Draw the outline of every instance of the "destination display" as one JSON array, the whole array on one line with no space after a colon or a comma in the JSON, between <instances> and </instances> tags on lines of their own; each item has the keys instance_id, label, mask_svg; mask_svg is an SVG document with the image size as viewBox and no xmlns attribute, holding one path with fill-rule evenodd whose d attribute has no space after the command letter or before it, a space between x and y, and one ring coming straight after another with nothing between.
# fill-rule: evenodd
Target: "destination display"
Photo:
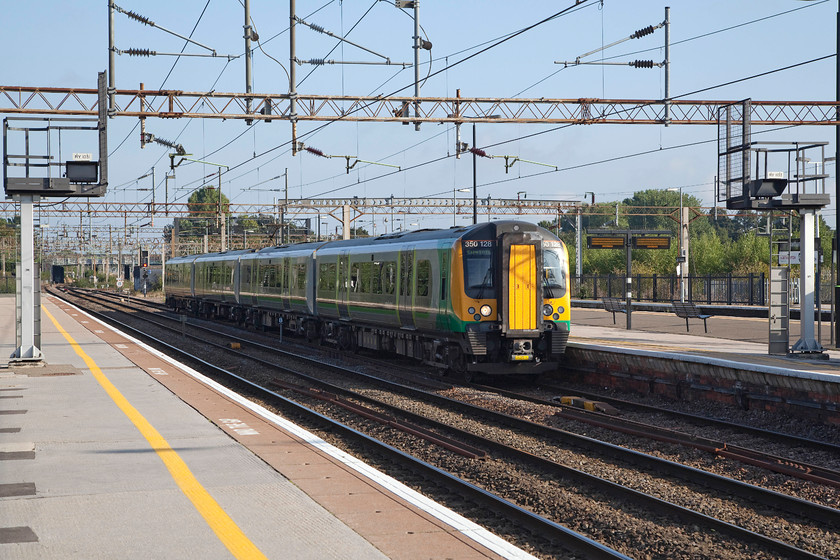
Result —
<instances>
[{"instance_id":1,"label":"destination display","mask_svg":"<svg viewBox=\"0 0 840 560\"><path fill-rule=\"evenodd\" d=\"M625 236L587 236L587 249L619 249L625 247Z\"/></svg>"},{"instance_id":2,"label":"destination display","mask_svg":"<svg viewBox=\"0 0 840 560\"><path fill-rule=\"evenodd\" d=\"M632 239L632 247L635 249L670 249L671 243L671 237L655 236L634 236Z\"/></svg>"}]
</instances>

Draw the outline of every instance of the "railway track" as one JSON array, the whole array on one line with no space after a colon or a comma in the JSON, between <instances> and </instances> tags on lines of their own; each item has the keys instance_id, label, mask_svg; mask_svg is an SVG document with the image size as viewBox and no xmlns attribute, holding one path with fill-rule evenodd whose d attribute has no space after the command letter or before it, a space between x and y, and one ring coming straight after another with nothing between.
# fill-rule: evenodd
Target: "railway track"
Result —
<instances>
[{"instance_id":1,"label":"railway track","mask_svg":"<svg viewBox=\"0 0 840 560\"><path fill-rule=\"evenodd\" d=\"M451 399L426 390L386 381L335 365L313 364L311 358L296 356L311 366L329 370L335 375L352 377L351 385L358 387L362 379L371 386L363 390L348 390L345 383L330 383L284 365L282 372L305 380L304 387L291 387L292 383L284 382L283 391L300 394L316 390L322 394L316 397L311 394L306 399L323 401L323 394L330 393L331 406L341 406L347 413L370 420L370 415L387 415L390 422L404 422L418 428L412 436L426 442L424 448L416 450L413 444L391 442L392 446L406 446L405 454L416 454L444 465L454 463L476 482L486 479L488 471L528 472L525 479L541 490L555 485L554 494L545 500L514 485L516 491L507 490L508 495L523 500L532 510L551 509L545 504L563 502L565 492L581 492L580 487L609 504L620 502L629 519L639 519L648 524L651 518L666 516L661 536L671 535L680 524L701 527L710 535L715 535L715 558L721 550L728 550L736 557L742 542L755 546L744 557L770 557L819 558L819 554L707 514L616 482L608 477L600 477L525 448L543 448L562 445L586 450L590 455L585 461L618 462L648 471L645 478L652 480L667 472L668 479L685 481L700 500L723 499L714 494L730 495L741 501L735 509L749 509L750 502L760 504L759 509L773 507L779 517L798 528L821 523L840 528L840 515L837 510L694 469L655 457ZM236 361L261 359L244 352L244 346L253 347L253 343L243 337ZM547 534L548 529L534 529L532 518L520 523L538 534ZM228 352L230 336L225 334L226 343L218 343L218 350ZM658 544L664 550L676 551L672 541ZM276 359L262 360L260 370L272 366ZM494 463L493 469L479 469L474 463ZM505 439L513 441L530 440L528 445L503 443ZM447 417L447 422L430 421L431 416ZM595 535L609 533L607 529L590 529ZM459 457L440 456L443 448ZM347 408L366 406L364 414ZM179 326L155 326L179 332ZM717 539L720 534L727 535L732 542ZM588 516L578 512L577 524ZM343 405L335 405L337 398L347 400ZM564 486L558 491L556 481L563 481ZM116 311L116 303L103 304ZM482 436L481 432L493 432L493 437ZM649 513L637 513L638 508L647 509ZM628 467L620 466L615 471L626 471ZM207 334L198 337L206 344ZM599 459L590 457L594 449ZM451 449L462 445L461 452ZM752 515L767 516L762 511ZM461 429L469 423L471 430ZM434 407L440 412L428 413ZM418 435L424 429L427 437ZM276 351L264 348L260 352ZM147 326L151 320L142 319Z\"/></svg>"},{"instance_id":2,"label":"railway track","mask_svg":"<svg viewBox=\"0 0 840 560\"><path fill-rule=\"evenodd\" d=\"M835 455L840 461L840 445L831 442L821 441L701 416L641 405L626 400L603 398L596 394L561 389L565 394L586 395L585 403L589 408L562 405L559 397L547 398L536 396L532 393L506 390L491 386L476 386L483 390L511 398L558 408L555 416L613 431L638 437L697 449L715 455L823 485L840 488L840 471L835 470L794 458L797 450L806 447ZM784 444L792 448L785 457L693 433L687 433L653 424L624 418L612 412L599 411L594 408L605 404L615 411L637 408L650 415L668 415L681 421L694 423L706 427L724 428L731 433L741 433ZM577 396L564 398L565 401L584 400Z\"/></svg>"}]
</instances>

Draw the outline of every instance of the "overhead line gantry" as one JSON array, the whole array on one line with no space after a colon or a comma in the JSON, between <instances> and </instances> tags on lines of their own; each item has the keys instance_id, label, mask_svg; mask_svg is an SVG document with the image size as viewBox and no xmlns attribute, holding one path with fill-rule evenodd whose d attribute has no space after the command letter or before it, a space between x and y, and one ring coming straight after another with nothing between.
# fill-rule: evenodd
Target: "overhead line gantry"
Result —
<instances>
[{"instance_id":1,"label":"overhead line gantry","mask_svg":"<svg viewBox=\"0 0 840 560\"><path fill-rule=\"evenodd\" d=\"M549 98L405 97L306 95L297 93L295 120L322 122L342 120L350 122L449 123L477 122L535 124L665 124L700 125L716 125L719 108L732 104L734 100L706 100L600 99L596 98L558 99ZM115 92L115 116L164 119L197 118L290 121L289 94L194 92L175 90L122 89ZM23 86L0 86L0 113L50 115L97 115L97 89ZM838 101L768 101L752 100L752 126L773 125L837 125ZM419 101L419 115L409 115L405 108Z\"/></svg>"}]
</instances>

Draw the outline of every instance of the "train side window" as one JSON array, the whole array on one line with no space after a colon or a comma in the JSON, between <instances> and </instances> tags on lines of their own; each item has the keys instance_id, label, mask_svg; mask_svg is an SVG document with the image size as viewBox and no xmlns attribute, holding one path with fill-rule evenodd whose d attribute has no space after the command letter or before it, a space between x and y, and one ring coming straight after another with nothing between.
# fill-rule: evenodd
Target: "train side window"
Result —
<instances>
[{"instance_id":1,"label":"train side window","mask_svg":"<svg viewBox=\"0 0 840 560\"><path fill-rule=\"evenodd\" d=\"M327 290L328 288L329 277L328 276L328 263L320 263L319 267L318 290Z\"/></svg>"},{"instance_id":2,"label":"train side window","mask_svg":"<svg viewBox=\"0 0 840 560\"><path fill-rule=\"evenodd\" d=\"M336 289L337 279L336 280L337 267L336 263L323 263L319 265L319 269L318 290L333 291Z\"/></svg>"},{"instance_id":3,"label":"train side window","mask_svg":"<svg viewBox=\"0 0 840 560\"><path fill-rule=\"evenodd\" d=\"M371 264L371 293L376 294L382 294L382 263L377 261L372 263Z\"/></svg>"},{"instance_id":4,"label":"train side window","mask_svg":"<svg viewBox=\"0 0 840 560\"><path fill-rule=\"evenodd\" d=\"M350 267L350 291L357 292L362 292L361 281L360 267L358 263L352 263Z\"/></svg>"},{"instance_id":5,"label":"train side window","mask_svg":"<svg viewBox=\"0 0 840 560\"><path fill-rule=\"evenodd\" d=\"M417 262L416 294L416 295L424 297L429 295L429 291L431 278L431 264L429 260L421 260Z\"/></svg>"},{"instance_id":6,"label":"train side window","mask_svg":"<svg viewBox=\"0 0 840 560\"><path fill-rule=\"evenodd\" d=\"M400 295L406 296L411 295L410 289L413 275L412 266L412 260L410 255L408 255L403 258L402 265L403 263L403 269L401 272Z\"/></svg>"},{"instance_id":7,"label":"train side window","mask_svg":"<svg viewBox=\"0 0 840 560\"><path fill-rule=\"evenodd\" d=\"M387 294L394 294L396 282L396 262L394 261L385 262L382 268L382 282L383 292Z\"/></svg>"},{"instance_id":8,"label":"train side window","mask_svg":"<svg viewBox=\"0 0 840 560\"><path fill-rule=\"evenodd\" d=\"M297 271L297 275L296 283L298 290L304 290L306 286L306 264L296 264Z\"/></svg>"},{"instance_id":9,"label":"train side window","mask_svg":"<svg viewBox=\"0 0 840 560\"><path fill-rule=\"evenodd\" d=\"M373 263L369 262L364 262L359 264L359 279L358 277L359 287L357 290L361 293L371 293L371 288L373 272L374 270Z\"/></svg>"},{"instance_id":10,"label":"train side window","mask_svg":"<svg viewBox=\"0 0 840 560\"><path fill-rule=\"evenodd\" d=\"M273 288L275 285L276 279L275 281L276 271L274 264L268 264L266 271L266 287Z\"/></svg>"}]
</instances>

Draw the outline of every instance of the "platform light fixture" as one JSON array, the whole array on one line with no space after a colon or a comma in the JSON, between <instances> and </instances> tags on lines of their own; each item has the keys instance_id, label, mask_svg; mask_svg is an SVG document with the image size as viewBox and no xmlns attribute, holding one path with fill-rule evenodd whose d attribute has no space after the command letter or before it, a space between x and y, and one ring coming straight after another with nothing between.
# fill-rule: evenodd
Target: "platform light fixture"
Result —
<instances>
[{"instance_id":1,"label":"platform light fixture","mask_svg":"<svg viewBox=\"0 0 840 560\"><path fill-rule=\"evenodd\" d=\"M686 295L686 271L688 267L687 256L687 236L684 244L683 235L684 229L688 225L684 223L683 200L683 186L668 188L667 190L673 192L679 192L679 255L677 259L679 267L680 285L680 301L684 303Z\"/></svg>"}]
</instances>

